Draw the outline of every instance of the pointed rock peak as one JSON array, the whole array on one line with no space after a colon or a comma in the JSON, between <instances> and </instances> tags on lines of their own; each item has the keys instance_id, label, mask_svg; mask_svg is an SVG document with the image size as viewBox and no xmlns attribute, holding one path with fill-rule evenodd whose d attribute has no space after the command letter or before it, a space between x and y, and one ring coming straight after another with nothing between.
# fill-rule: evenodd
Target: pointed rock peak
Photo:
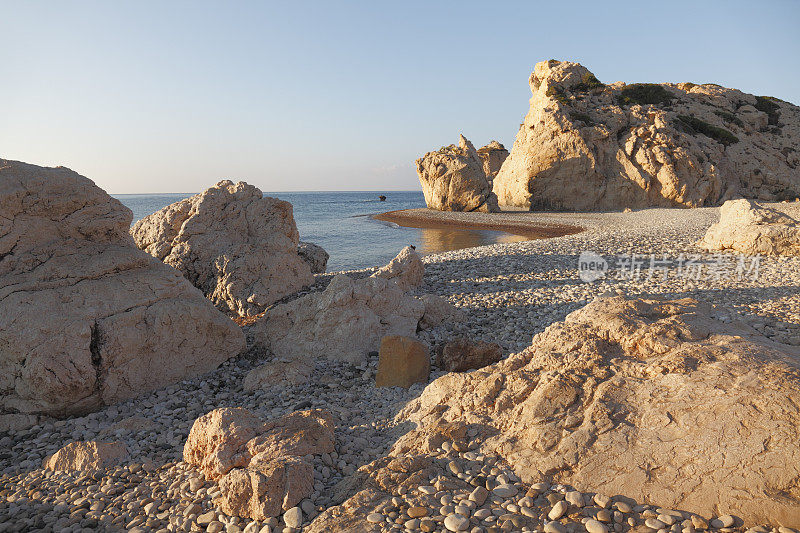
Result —
<instances>
[{"instance_id":1,"label":"pointed rock peak","mask_svg":"<svg viewBox=\"0 0 800 533\"><path fill-rule=\"evenodd\" d=\"M463 150L465 150L469 152L475 151L474 145L467 138L462 135L464 134L460 134L459 139L459 147Z\"/></svg>"},{"instance_id":2,"label":"pointed rock peak","mask_svg":"<svg viewBox=\"0 0 800 533\"><path fill-rule=\"evenodd\" d=\"M585 67L578 63L566 61L551 60L543 61L536 64L534 71L531 75L529 81L531 89L534 93L544 85L544 91L556 84L566 88L572 87L582 83L589 88L602 85L593 74Z\"/></svg>"}]
</instances>

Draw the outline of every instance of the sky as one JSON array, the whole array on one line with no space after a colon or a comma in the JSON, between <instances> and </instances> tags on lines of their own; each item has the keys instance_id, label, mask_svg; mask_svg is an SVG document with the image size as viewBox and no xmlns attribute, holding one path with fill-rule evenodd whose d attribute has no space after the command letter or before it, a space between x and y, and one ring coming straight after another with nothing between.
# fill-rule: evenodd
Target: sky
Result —
<instances>
[{"instance_id":1,"label":"sky","mask_svg":"<svg viewBox=\"0 0 800 533\"><path fill-rule=\"evenodd\" d=\"M800 104L800 1L578 2L366 1L362 2L128 1L70 1L0 0L0 157L48 166L64 165L88 177L110 193L198 192L222 179L244 180L266 191L327 190L418 190L414 160L431 150L456 142L461 132L478 147L495 138L510 148L529 105L528 76L537 62L553 58L580 62L604 82L711 82Z\"/></svg>"}]
</instances>

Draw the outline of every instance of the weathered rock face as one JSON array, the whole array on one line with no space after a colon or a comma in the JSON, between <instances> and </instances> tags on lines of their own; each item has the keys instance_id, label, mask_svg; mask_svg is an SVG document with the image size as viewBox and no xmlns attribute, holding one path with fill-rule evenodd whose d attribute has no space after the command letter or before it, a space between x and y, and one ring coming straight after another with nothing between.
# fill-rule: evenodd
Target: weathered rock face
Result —
<instances>
[{"instance_id":1,"label":"weathered rock face","mask_svg":"<svg viewBox=\"0 0 800 533\"><path fill-rule=\"evenodd\" d=\"M484 172L490 183L498 173L509 153L507 149L502 144L497 141L493 141L476 151L483 163Z\"/></svg>"},{"instance_id":2,"label":"weathered rock face","mask_svg":"<svg viewBox=\"0 0 800 533\"><path fill-rule=\"evenodd\" d=\"M498 211L497 200L491 189L491 185L484 170L484 162L470 141L460 135L459 146L451 145L434 152L430 152L416 161L417 171L428 208L446 211L476 211L493 212ZM487 149L487 166L494 165L498 156L496 153L492 163Z\"/></svg>"},{"instance_id":3,"label":"weathered rock face","mask_svg":"<svg viewBox=\"0 0 800 533\"><path fill-rule=\"evenodd\" d=\"M590 491L621 494L669 508L690 510L706 516L724 510L751 523L768 523L797 527L800 523L800 408L800 351L796 347L774 343L728 313L688 299L669 301L633 300L617 297L598 299L535 336L530 348L493 366L466 374L450 373L436 380L397 417L420 423L420 429L405 436L395 446L393 453L429 451L430 437L444 424L459 421L479 430L485 448L502 454L527 483L550 479Z\"/></svg>"},{"instance_id":4,"label":"weathered rock face","mask_svg":"<svg viewBox=\"0 0 800 533\"><path fill-rule=\"evenodd\" d=\"M184 461L199 468L209 480L218 480L221 493L219 504L225 513L259 520L263 520L293 507L313 491L313 465L301 458L305 456L334 452L334 425L330 413L318 410L295 412L276 420L264 422L251 412L242 408L219 408L197 419L193 425L184 448Z\"/></svg>"},{"instance_id":5,"label":"weathered rock face","mask_svg":"<svg viewBox=\"0 0 800 533\"><path fill-rule=\"evenodd\" d=\"M344 275L336 275L323 292L313 293L269 309L263 319L259 319L253 330L256 338L274 353L286 358L326 358L346 361L357 364L365 360L368 352L377 349L383 335L397 335L414 336L426 305L420 300L406 294L394 281L373 277L357 280Z\"/></svg>"},{"instance_id":6,"label":"weathered rock face","mask_svg":"<svg viewBox=\"0 0 800 533\"><path fill-rule=\"evenodd\" d=\"M382 278L394 281L402 290L406 291L415 288L421 284L424 276L424 265L421 259L412 246L407 246L386 265L373 274L372 277Z\"/></svg>"},{"instance_id":7,"label":"weathered rock face","mask_svg":"<svg viewBox=\"0 0 800 533\"><path fill-rule=\"evenodd\" d=\"M131 230L138 247L178 270L221 309L244 317L260 314L268 306L282 298L312 284L313 278L310 267L298 254L299 237L293 217L291 203L264 196L259 189L242 182L236 184L226 179L202 193L170 205L138 221Z\"/></svg>"},{"instance_id":8,"label":"weathered rock face","mask_svg":"<svg viewBox=\"0 0 800 533\"><path fill-rule=\"evenodd\" d=\"M502 349L500 345L483 341L474 342L464 338L459 338L442 345L437 351L437 363L440 368L448 372L462 372L481 368L500 361L502 357Z\"/></svg>"},{"instance_id":9,"label":"weathered rock face","mask_svg":"<svg viewBox=\"0 0 800 533\"><path fill-rule=\"evenodd\" d=\"M521 126L510 154L492 185L501 205L535 208L578 210L618 210L651 206L678 206L693 207L715 205L739 196L775 201L800 196L800 107L773 98L756 96L710 84L602 84L581 64L551 60L537 64L529 80L532 93L529 112Z\"/></svg>"},{"instance_id":10,"label":"weathered rock face","mask_svg":"<svg viewBox=\"0 0 800 533\"><path fill-rule=\"evenodd\" d=\"M428 381L430 370L430 359L428 347L414 338L395 335L382 337L379 352L379 361L375 381L376 387L389 387L396 386L408 388L415 383Z\"/></svg>"},{"instance_id":11,"label":"weathered rock face","mask_svg":"<svg viewBox=\"0 0 800 533\"><path fill-rule=\"evenodd\" d=\"M128 232L133 213L89 180L64 167L47 168L0 159L0 419L39 414L62 416L84 413L211 370L246 347L242 330L218 311L177 272L137 249Z\"/></svg>"},{"instance_id":12,"label":"weathered rock face","mask_svg":"<svg viewBox=\"0 0 800 533\"><path fill-rule=\"evenodd\" d=\"M322 247L312 243L304 242L300 242L298 246L298 253L303 260L308 264L312 273L325 273L329 255Z\"/></svg>"},{"instance_id":13,"label":"weathered rock face","mask_svg":"<svg viewBox=\"0 0 800 533\"><path fill-rule=\"evenodd\" d=\"M735 251L750 255L762 254L767 255L800 255L800 225L797 220L774 209L763 207L750 200L740 199L725 202L720 209L720 221L710 227L698 246L711 251L720 250Z\"/></svg>"},{"instance_id":14,"label":"weathered rock face","mask_svg":"<svg viewBox=\"0 0 800 533\"><path fill-rule=\"evenodd\" d=\"M47 470L60 471L103 470L127 460L129 456L128 451L124 443L118 442L110 442L82 441L80 442L71 442L43 461L43 468Z\"/></svg>"}]
</instances>

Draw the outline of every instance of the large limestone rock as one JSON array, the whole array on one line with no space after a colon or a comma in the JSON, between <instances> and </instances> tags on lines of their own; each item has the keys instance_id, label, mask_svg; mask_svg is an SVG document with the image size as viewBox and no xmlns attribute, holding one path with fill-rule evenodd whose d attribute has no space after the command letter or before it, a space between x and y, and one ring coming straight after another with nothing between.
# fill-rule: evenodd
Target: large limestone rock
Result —
<instances>
[{"instance_id":1,"label":"large limestone rock","mask_svg":"<svg viewBox=\"0 0 800 533\"><path fill-rule=\"evenodd\" d=\"M452 145L444 147L437 151L428 153L416 161L417 171L428 208L446 211L476 211L493 212L498 211L497 200L491 189L491 185L484 170L484 162L470 141L461 134L458 146ZM486 155L487 169L495 165L498 155L490 158L487 148Z\"/></svg>"},{"instance_id":2,"label":"large limestone rock","mask_svg":"<svg viewBox=\"0 0 800 533\"><path fill-rule=\"evenodd\" d=\"M483 163L484 172L490 183L498 173L509 153L507 149L499 142L494 140L485 146L476 151Z\"/></svg>"},{"instance_id":3,"label":"large limestone rock","mask_svg":"<svg viewBox=\"0 0 800 533\"><path fill-rule=\"evenodd\" d=\"M217 310L176 271L137 249L128 232L133 213L85 177L63 167L47 168L0 159L0 428L5 420L41 414L60 416L81 414L211 370L246 347L242 330Z\"/></svg>"},{"instance_id":4,"label":"large limestone rock","mask_svg":"<svg viewBox=\"0 0 800 533\"><path fill-rule=\"evenodd\" d=\"M260 520L274 516L295 506L312 492L314 483L313 468L303 457L309 455L317 455L334 452L334 424L329 412L317 410L294 412L279 419L264 422L251 412L242 408L218 408L197 419L193 425L184 448L184 461L199 468L208 480L217 480L221 493L218 503L225 513Z\"/></svg>"},{"instance_id":5,"label":"large limestone rock","mask_svg":"<svg viewBox=\"0 0 800 533\"><path fill-rule=\"evenodd\" d=\"M465 338L458 338L437 347L437 363L440 368L448 372L462 372L482 368L502 360L502 348L499 344L482 341L475 341Z\"/></svg>"},{"instance_id":6,"label":"large limestone rock","mask_svg":"<svg viewBox=\"0 0 800 533\"><path fill-rule=\"evenodd\" d=\"M262 313L267 306L312 284L314 280L309 266L298 253L299 238L290 203L263 195L256 187L240 182L236 184L228 180L220 182L202 193L170 205L138 221L131 230L138 247L178 270L222 310L245 317Z\"/></svg>"},{"instance_id":7,"label":"large limestone rock","mask_svg":"<svg viewBox=\"0 0 800 533\"><path fill-rule=\"evenodd\" d=\"M720 221L710 227L698 246L711 251L734 251L750 255L800 255L800 226L797 220L774 209L763 207L750 200L740 199L725 202L720 209Z\"/></svg>"},{"instance_id":8,"label":"large limestone rock","mask_svg":"<svg viewBox=\"0 0 800 533\"><path fill-rule=\"evenodd\" d=\"M581 64L551 60L538 63L529 80L532 95L529 111L517 134L511 153L492 184L500 205L534 208L578 210L618 210L651 206L716 206L733 197L747 197L771 201L800 197L800 107L770 97L759 97L711 84L602 84Z\"/></svg>"},{"instance_id":9,"label":"large limestone rock","mask_svg":"<svg viewBox=\"0 0 800 533\"><path fill-rule=\"evenodd\" d=\"M47 470L60 471L103 470L125 461L129 458L128 450L124 443L117 442L79 441L69 443L43 461L43 468Z\"/></svg>"},{"instance_id":10,"label":"large limestone rock","mask_svg":"<svg viewBox=\"0 0 800 533\"><path fill-rule=\"evenodd\" d=\"M430 370L430 359L428 347L423 343L414 338L394 335L382 337L380 345L378 366L375 381L376 387L390 387L397 386L407 388L416 383L428 381Z\"/></svg>"},{"instance_id":11,"label":"large limestone rock","mask_svg":"<svg viewBox=\"0 0 800 533\"><path fill-rule=\"evenodd\" d=\"M407 291L418 287L422 282L424 275L424 264L413 246L407 246L386 265L374 273L372 277L382 278L394 281L402 290Z\"/></svg>"},{"instance_id":12,"label":"large limestone rock","mask_svg":"<svg viewBox=\"0 0 800 533\"><path fill-rule=\"evenodd\" d=\"M750 522L800 527L800 367L800 349L770 341L726 311L687 299L671 301L633 300L615 297L598 299L535 336L530 348L497 364L467 374L451 373L436 379L397 418L417 422L420 427L400 439L392 454L429 450L440 427L456 422L470 425L484 441L483 448L503 455L527 483L550 479L575 486L578 490L624 495L668 508L689 510L706 516L726 512Z\"/></svg>"}]
</instances>

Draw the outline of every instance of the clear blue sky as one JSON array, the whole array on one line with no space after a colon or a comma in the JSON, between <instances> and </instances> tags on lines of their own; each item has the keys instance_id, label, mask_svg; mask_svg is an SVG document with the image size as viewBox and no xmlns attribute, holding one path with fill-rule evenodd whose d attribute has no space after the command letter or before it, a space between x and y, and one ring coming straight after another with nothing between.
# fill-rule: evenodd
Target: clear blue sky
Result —
<instances>
[{"instance_id":1,"label":"clear blue sky","mask_svg":"<svg viewBox=\"0 0 800 533\"><path fill-rule=\"evenodd\" d=\"M710 82L800 103L800 1L585 2L387 2L51 1L0 0L0 110L0 157L47 165L65 165L87 176L111 193L199 191L223 178L246 180L268 191L305 190L383 190L419 188L412 161L425 152L456 141L461 131L479 147L495 137L509 147L529 104L528 76L537 61L553 58L580 61L604 81L676 81Z\"/></svg>"}]
</instances>

